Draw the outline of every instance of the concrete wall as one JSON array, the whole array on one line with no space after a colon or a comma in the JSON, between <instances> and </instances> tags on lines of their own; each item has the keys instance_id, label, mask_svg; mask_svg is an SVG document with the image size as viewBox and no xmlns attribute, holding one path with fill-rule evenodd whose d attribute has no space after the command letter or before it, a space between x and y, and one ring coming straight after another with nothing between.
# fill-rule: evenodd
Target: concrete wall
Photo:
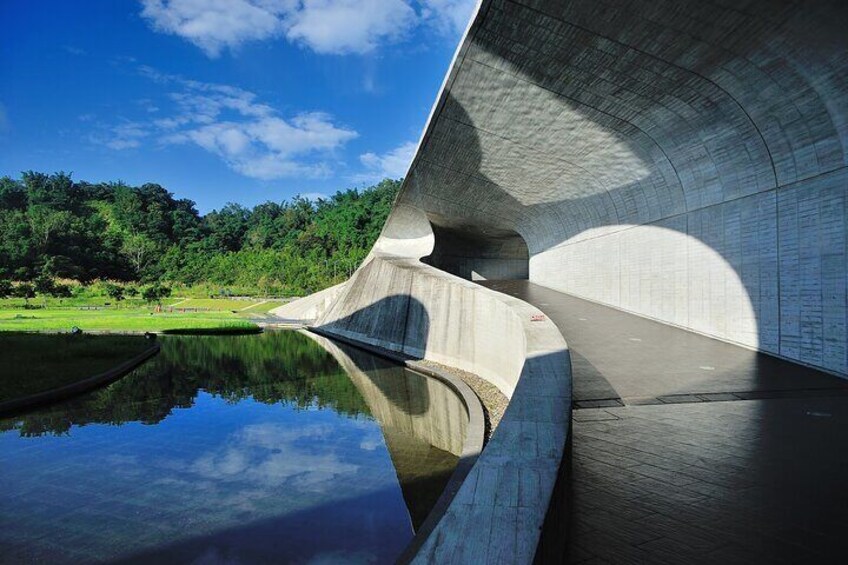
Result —
<instances>
[{"instance_id":1,"label":"concrete wall","mask_svg":"<svg viewBox=\"0 0 848 565\"><path fill-rule=\"evenodd\" d=\"M412 259L378 254L374 256L354 274L339 297L314 324L323 331L421 359L425 359L456 367L482 376L497 386L509 397L515 388L525 360L525 334L521 318L501 295Z\"/></svg>"},{"instance_id":2,"label":"concrete wall","mask_svg":"<svg viewBox=\"0 0 848 565\"><path fill-rule=\"evenodd\" d=\"M527 278L539 284L842 374L848 373L848 311L846 307L848 172L848 2L755 0L739 3L686 0L632 1L484 0L450 70L397 204L421 212L434 227L431 264L467 278L520 277L517 255L491 253L516 233L529 250ZM479 273L490 264L490 276Z\"/></svg>"},{"instance_id":3,"label":"concrete wall","mask_svg":"<svg viewBox=\"0 0 848 565\"><path fill-rule=\"evenodd\" d=\"M346 283L341 283L310 295L299 299L274 309L270 310L270 313L285 320L293 322L302 323L312 322L320 316L333 302L338 297Z\"/></svg>"}]
</instances>

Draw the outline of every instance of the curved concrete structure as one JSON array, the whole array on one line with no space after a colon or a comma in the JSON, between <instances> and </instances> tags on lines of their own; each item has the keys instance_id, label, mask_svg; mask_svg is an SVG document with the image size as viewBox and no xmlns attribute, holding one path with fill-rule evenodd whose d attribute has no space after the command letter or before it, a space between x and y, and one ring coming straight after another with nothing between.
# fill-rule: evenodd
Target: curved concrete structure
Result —
<instances>
[{"instance_id":1,"label":"curved concrete structure","mask_svg":"<svg viewBox=\"0 0 848 565\"><path fill-rule=\"evenodd\" d=\"M415 539L420 548L414 562L469 562L486 555L509 562L531 562L541 538L542 525L551 502L568 435L571 405L571 375L567 347L556 327L535 308L515 298L494 292L413 259L375 251L314 324L321 334L338 336L419 359L427 359L466 370L487 378L511 400L495 432L440 520L425 540Z\"/></svg>"},{"instance_id":2,"label":"curved concrete structure","mask_svg":"<svg viewBox=\"0 0 848 565\"><path fill-rule=\"evenodd\" d=\"M737 3L690 1L630 2L501 0L483 2L453 65L405 183L386 239L416 242L405 249L395 243L392 252L405 252L466 278L528 278L535 283L837 373L848 373L846 349L846 197L848 178L848 6L839 0L792 2L766 0ZM404 228L391 226L403 216Z\"/></svg>"},{"instance_id":3,"label":"curved concrete structure","mask_svg":"<svg viewBox=\"0 0 848 565\"><path fill-rule=\"evenodd\" d=\"M658 1L590 0L483 0L458 50L390 218L371 255L344 288L323 305L316 323L326 332L473 371L494 383L512 400L507 412L520 420L534 411L534 440L552 432L564 444L569 418L570 369L563 340L548 336L541 356L529 346L548 321L530 322L534 308L514 298L511 302L469 281L484 279L527 279L537 285L844 376L848 373L848 230L848 4L839 0ZM502 466L472 485L466 503L485 501L490 505L460 508L419 558L524 562L532 558L539 538L540 503L523 515L523 502L503 502L513 468L550 470L558 465L564 448L522 459L523 435L509 437L509 427L498 430L476 466L483 470L487 454ZM551 480L535 491L546 507L553 485ZM532 359L558 359L538 372ZM504 508L519 508L523 526Z\"/></svg>"}]
</instances>

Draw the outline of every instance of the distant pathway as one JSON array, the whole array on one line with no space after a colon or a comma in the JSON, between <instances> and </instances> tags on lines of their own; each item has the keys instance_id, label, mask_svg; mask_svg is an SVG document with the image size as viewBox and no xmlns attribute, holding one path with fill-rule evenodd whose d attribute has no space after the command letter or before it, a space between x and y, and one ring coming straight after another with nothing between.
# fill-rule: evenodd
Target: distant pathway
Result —
<instances>
[{"instance_id":1,"label":"distant pathway","mask_svg":"<svg viewBox=\"0 0 848 565\"><path fill-rule=\"evenodd\" d=\"M257 306L260 306L270 301L268 300L262 300L262 301L254 303L252 303L245 307L238 310L239 311L245 311Z\"/></svg>"},{"instance_id":2,"label":"distant pathway","mask_svg":"<svg viewBox=\"0 0 848 565\"><path fill-rule=\"evenodd\" d=\"M485 281L484 285L534 304L556 323L570 346L574 375L573 448L570 477L570 550L563 563L845 563L845 533L848 522L848 382L817 371L521 281Z\"/></svg>"}]
</instances>

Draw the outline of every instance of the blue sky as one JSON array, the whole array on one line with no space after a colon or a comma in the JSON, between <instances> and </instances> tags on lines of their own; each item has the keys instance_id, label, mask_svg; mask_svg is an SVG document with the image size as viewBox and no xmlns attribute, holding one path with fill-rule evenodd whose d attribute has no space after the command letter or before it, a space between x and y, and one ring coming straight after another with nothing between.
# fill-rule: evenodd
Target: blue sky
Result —
<instances>
[{"instance_id":1,"label":"blue sky","mask_svg":"<svg viewBox=\"0 0 848 565\"><path fill-rule=\"evenodd\" d=\"M121 180L134 185L156 181L179 196L194 199L203 213L231 201L247 205L303 194L313 196L403 175L458 42L474 7L475 0L163 0L117 1L3 0L0 4L4 32L0 37L0 175L18 176L24 170L72 172L76 180L100 181Z\"/></svg>"}]
</instances>

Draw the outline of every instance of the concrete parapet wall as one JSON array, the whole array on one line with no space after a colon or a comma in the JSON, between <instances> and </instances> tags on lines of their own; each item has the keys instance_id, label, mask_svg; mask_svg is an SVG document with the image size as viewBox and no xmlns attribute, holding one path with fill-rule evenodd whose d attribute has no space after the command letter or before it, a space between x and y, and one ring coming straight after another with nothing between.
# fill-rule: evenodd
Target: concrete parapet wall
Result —
<instances>
[{"instance_id":1,"label":"concrete parapet wall","mask_svg":"<svg viewBox=\"0 0 848 565\"><path fill-rule=\"evenodd\" d=\"M545 319L533 321L536 309L518 299L502 296L503 302L519 320L523 341L522 363L509 404L495 433L472 469L446 512L413 559L413 563L531 563L537 555L546 514L550 507L569 433L571 416L571 363L565 342L553 323ZM564 540L547 541L556 545Z\"/></svg>"},{"instance_id":2,"label":"concrete parapet wall","mask_svg":"<svg viewBox=\"0 0 848 565\"><path fill-rule=\"evenodd\" d=\"M459 368L477 374L493 383L508 397L512 396L523 366L526 338L521 318L504 296L424 264L414 259L385 255L376 255L359 269L337 299L315 323L323 331L393 351Z\"/></svg>"}]
</instances>

